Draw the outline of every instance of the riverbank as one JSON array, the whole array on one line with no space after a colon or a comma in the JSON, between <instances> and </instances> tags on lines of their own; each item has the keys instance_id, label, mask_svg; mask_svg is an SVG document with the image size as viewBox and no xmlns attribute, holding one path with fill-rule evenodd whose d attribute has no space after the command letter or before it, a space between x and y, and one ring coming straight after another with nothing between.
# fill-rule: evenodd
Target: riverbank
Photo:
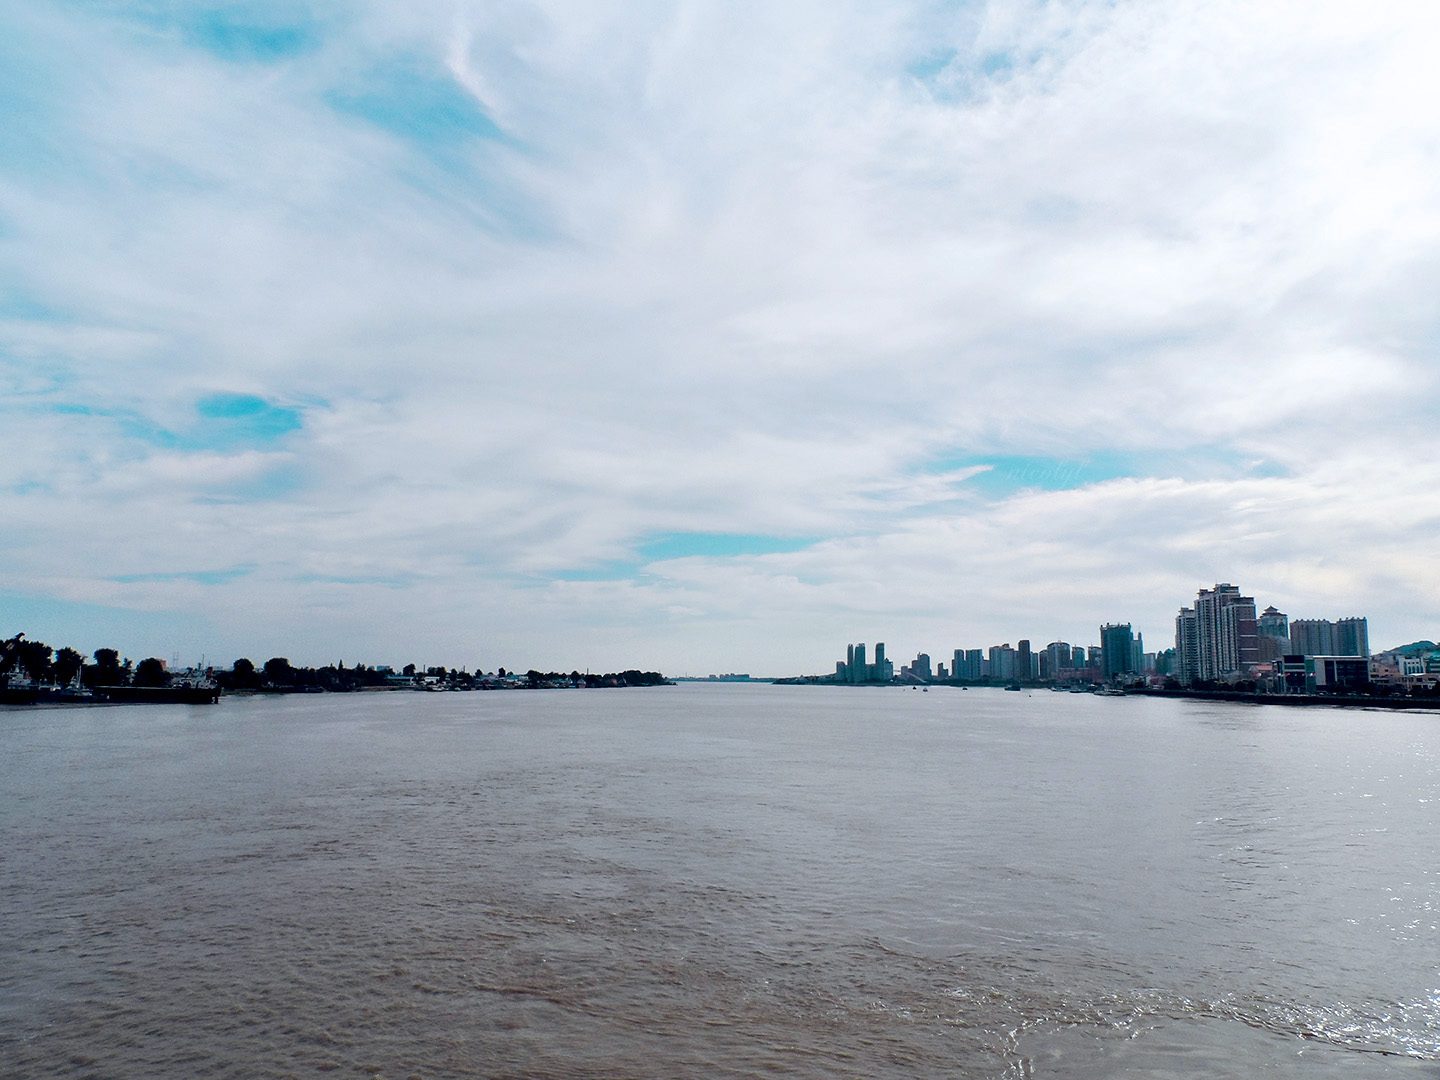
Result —
<instances>
[{"instance_id":1,"label":"riverbank","mask_svg":"<svg viewBox=\"0 0 1440 1080\"><path fill-rule=\"evenodd\" d=\"M184 685L157 687L147 687L128 685L97 687L91 690L9 687L0 690L0 706L23 707L53 707L133 704L214 704L222 694L218 687L211 685Z\"/></svg>"},{"instance_id":2,"label":"riverbank","mask_svg":"<svg viewBox=\"0 0 1440 1080\"><path fill-rule=\"evenodd\" d=\"M1425 698L1397 697L1247 693L1230 691L1145 688L1131 688L1124 692L1129 695L1227 702L1242 704L1275 705L1290 707L1319 707L1424 711L1440 712L1440 698Z\"/></svg>"}]
</instances>

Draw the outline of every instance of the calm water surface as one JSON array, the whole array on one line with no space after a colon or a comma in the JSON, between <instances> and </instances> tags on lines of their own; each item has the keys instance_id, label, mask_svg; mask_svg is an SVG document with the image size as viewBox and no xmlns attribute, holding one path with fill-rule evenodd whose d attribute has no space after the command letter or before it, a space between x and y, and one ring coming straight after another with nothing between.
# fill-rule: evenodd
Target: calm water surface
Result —
<instances>
[{"instance_id":1,"label":"calm water surface","mask_svg":"<svg viewBox=\"0 0 1440 1080\"><path fill-rule=\"evenodd\" d=\"M686 685L633 691L366 695L237 700L206 708L146 707L0 712L0 1074L9 1077L611 1076L1440 1078L1440 716L982 691Z\"/></svg>"}]
</instances>

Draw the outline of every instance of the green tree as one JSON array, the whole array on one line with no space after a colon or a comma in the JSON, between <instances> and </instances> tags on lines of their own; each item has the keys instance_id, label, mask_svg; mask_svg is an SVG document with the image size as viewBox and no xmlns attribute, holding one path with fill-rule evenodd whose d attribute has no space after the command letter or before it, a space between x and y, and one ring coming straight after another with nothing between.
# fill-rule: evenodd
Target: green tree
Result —
<instances>
[{"instance_id":1,"label":"green tree","mask_svg":"<svg viewBox=\"0 0 1440 1080\"><path fill-rule=\"evenodd\" d=\"M235 689L256 689L260 684L260 679L253 661L243 657L236 659L233 663L228 683Z\"/></svg>"},{"instance_id":2,"label":"green tree","mask_svg":"<svg viewBox=\"0 0 1440 1080\"><path fill-rule=\"evenodd\" d=\"M17 649L17 663L19 668L27 674L32 682L40 682L50 673L51 667L52 648L42 642L25 640L19 643Z\"/></svg>"},{"instance_id":3,"label":"green tree","mask_svg":"<svg viewBox=\"0 0 1440 1080\"><path fill-rule=\"evenodd\" d=\"M294 683L294 670L286 657L275 657L266 661L263 667L265 680L273 686L288 686Z\"/></svg>"},{"instance_id":4,"label":"green tree","mask_svg":"<svg viewBox=\"0 0 1440 1080\"><path fill-rule=\"evenodd\" d=\"M75 649L68 647L64 647L57 654L53 667L53 671L56 682L63 686L69 686L83 669L83 657Z\"/></svg>"},{"instance_id":5,"label":"green tree","mask_svg":"<svg viewBox=\"0 0 1440 1080\"><path fill-rule=\"evenodd\" d=\"M135 670L133 681L134 685L142 687L162 687L168 684L170 677L164 666L164 662L158 658L150 657L140 661Z\"/></svg>"},{"instance_id":6,"label":"green tree","mask_svg":"<svg viewBox=\"0 0 1440 1080\"><path fill-rule=\"evenodd\" d=\"M118 653L115 649L101 648L94 651L95 664L84 667L81 680L89 687L117 685L123 682Z\"/></svg>"}]
</instances>

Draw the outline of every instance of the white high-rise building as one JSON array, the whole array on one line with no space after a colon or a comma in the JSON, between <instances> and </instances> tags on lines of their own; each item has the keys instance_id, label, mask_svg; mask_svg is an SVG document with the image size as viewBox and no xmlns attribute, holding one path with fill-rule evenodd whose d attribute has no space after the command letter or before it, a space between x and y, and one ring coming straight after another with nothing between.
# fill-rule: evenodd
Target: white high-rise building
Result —
<instances>
[{"instance_id":1,"label":"white high-rise building","mask_svg":"<svg viewBox=\"0 0 1440 1080\"><path fill-rule=\"evenodd\" d=\"M1258 661L1258 622L1253 598L1241 595L1237 587L1227 583L1219 583L1212 589L1200 589L1195 606L1197 634L1197 679L1212 681L1232 679L1242 675Z\"/></svg>"}]
</instances>

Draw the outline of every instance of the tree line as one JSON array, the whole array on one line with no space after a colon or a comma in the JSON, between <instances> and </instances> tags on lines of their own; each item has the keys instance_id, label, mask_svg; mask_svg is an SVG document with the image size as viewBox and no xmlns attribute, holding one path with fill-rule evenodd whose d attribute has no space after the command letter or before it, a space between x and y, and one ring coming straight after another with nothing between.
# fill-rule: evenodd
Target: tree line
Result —
<instances>
[{"instance_id":1,"label":"tree line","mask_svg":"<svg viewBox=\"0 0 1440 1080\"><path fill-rule=\"evenodd\" d=\"M470 690L519 685L531 688L554 687L635 687L667 684L663 674L632 669L607 674L543 672L533 668L521 676L502 667L493 674L435 666L422 669L407 663L398 674L389 666L346 665L343 661L318 667L293 666L286 657L273 657L258 665L247 657L237 658L229 669L210 667L203 673L225 692L342 692L409 684L456 690ZM135 663L110 647L95 650L92 662L71 646L56 650L43 642L30 640L21 634L0 643L0 686L11 671L17 671L34 685L73 686L76 682L89 689L112 686L162 687L170 684L174 677L160 658L149 657Z\"/></svg>"},{"instance_id":2,"label":"tree line","mask_svg":"<svg viewBox=\"0 0 1440 1080\"><path fill-rule=\"evenodd\" d=\"M69 646L56 650L44 642L27 639L21 634L0 643L0 678L17 671L33 684L52 684L63 687L73 686L77 681L84 687L131 685L146 687L166 685L170 678L163 661L154 657L145 658L136 664L112 648L95 649L92 662L87 662L84 654Z\"/></svg>"}]
</instances>

